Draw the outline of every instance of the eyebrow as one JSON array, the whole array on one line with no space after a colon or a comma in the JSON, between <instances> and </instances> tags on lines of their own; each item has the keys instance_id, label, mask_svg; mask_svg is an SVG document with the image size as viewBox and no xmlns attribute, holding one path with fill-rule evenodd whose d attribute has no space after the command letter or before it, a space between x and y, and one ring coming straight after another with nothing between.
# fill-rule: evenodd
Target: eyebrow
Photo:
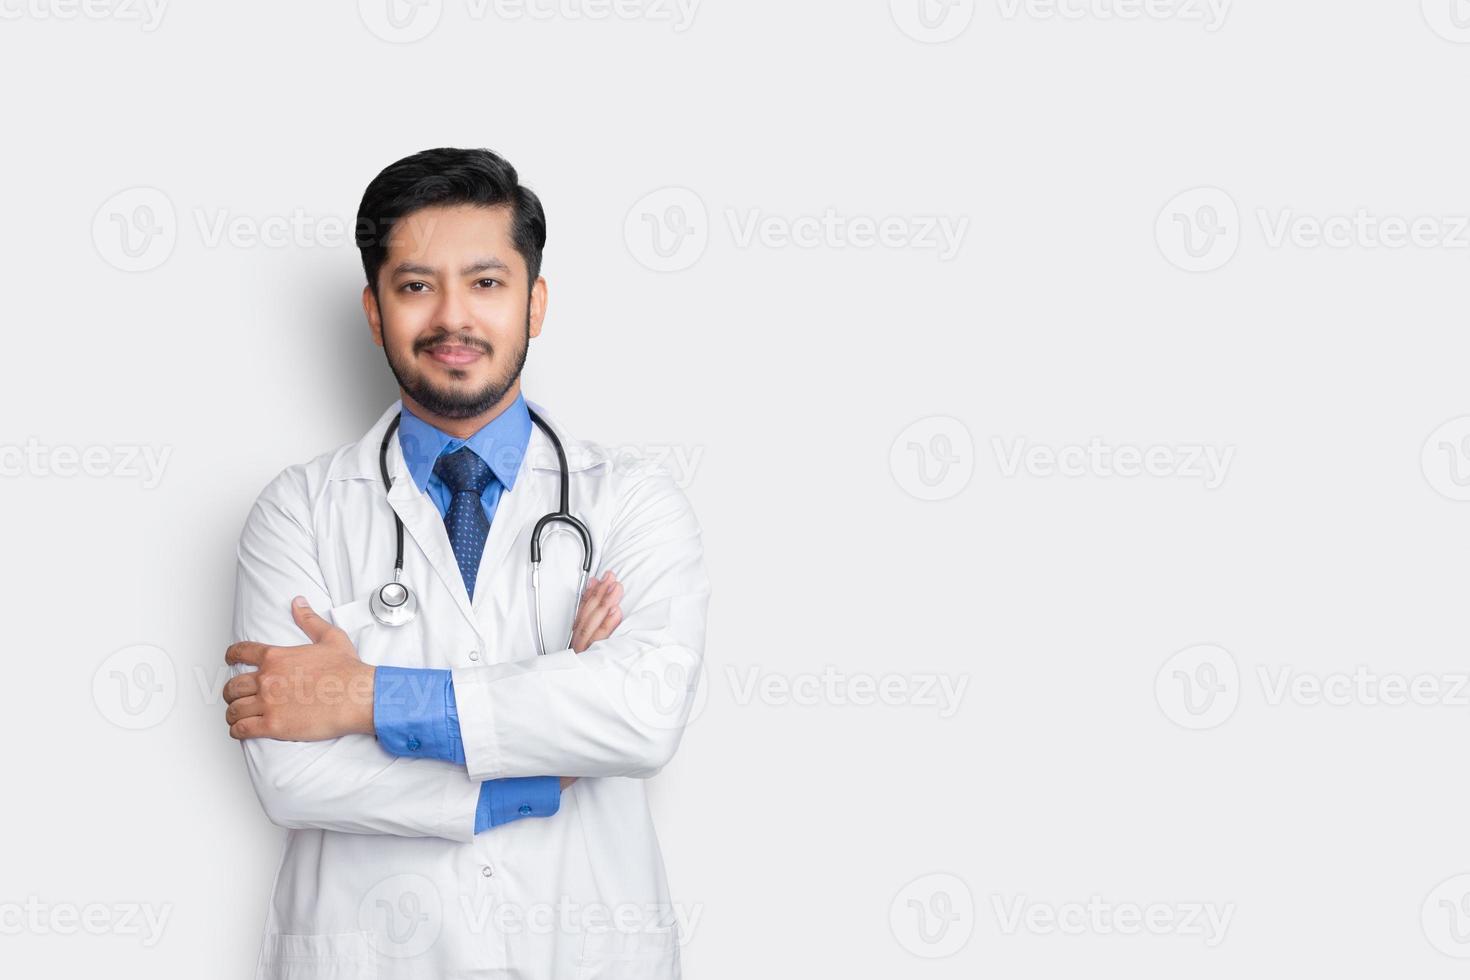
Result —
<instances>
[{"instance_id":1,"label":"eyebrow","mask_svg":"<svg viewBox=\"0 0 1470 980\"><path fill-rule=\"evenodd\" d=\"M505 263L495 257L479 258L460 270L460 275L466 276L488 271L496 271L508 273L512 270ZM395 266L392 271L392 276L407 274L433 276L438 274L438 270L430 267L407 262L403 262Z\"/></svg>"}]
</instances>

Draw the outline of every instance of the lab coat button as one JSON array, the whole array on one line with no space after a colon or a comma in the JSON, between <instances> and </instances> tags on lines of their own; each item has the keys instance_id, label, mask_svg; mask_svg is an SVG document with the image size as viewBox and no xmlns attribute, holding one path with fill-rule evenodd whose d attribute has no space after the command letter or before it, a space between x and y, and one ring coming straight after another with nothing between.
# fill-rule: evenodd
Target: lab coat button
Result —
<instances>
[{"instance_id":1,"label":"lab coat button","mask_svg":"<svg viewBox=\"0 0 1470 980\"><path fill-rule=\"evenodd\" d=\"M482 876L487 877L491 877L493 873L491 867L488 865L484 865L481 870Z\"/></svg>"},{"instance_id":2,"label":"lab coat button","mask_svg":"<svg viewBox=\"0 0 1470 980\"><path fill-rule=\"evenodd\" d=\"M471 650L469 653L469 659L472 661L479 661L479 653L475 650Z\"/></svg>"}]
</instances>

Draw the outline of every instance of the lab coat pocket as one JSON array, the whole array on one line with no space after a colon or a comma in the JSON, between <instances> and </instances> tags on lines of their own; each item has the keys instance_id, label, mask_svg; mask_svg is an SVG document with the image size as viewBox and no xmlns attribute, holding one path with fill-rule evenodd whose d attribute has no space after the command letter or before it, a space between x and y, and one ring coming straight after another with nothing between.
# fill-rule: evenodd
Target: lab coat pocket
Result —
<instances>
[{"instance_id":1,"label":"lab coat pocket","mask_svg":"<svg viewBox=\"0 0 1470 980\"><path fill-rule=\"evenodd\" d=\"M259 980L378 980L379 975L377 954L365 933L355 932L338 934L272 934L267 936Z\"/></svg>"},{"instance_id":2,"label":"lab coat pocket","mask_svg":"<svg viewBox=\"0 0 1470 980\"><path fill-rule=\"evenodd\" d=\"M678 934L675 929L626 932L610 928L587 933L584 938L582 954L576 980L680 980L680 967Z\"/></svg>"}]
</instances>

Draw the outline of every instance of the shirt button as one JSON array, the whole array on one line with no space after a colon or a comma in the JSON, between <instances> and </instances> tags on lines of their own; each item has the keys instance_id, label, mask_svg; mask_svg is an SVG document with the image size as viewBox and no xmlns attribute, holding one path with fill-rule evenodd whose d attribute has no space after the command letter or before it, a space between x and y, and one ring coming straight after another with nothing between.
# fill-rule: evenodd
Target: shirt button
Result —
<instances>
[{"instance_id":1,"label":"shirt button","mask_svg":"<svg viewBox=\"0 0 1470 980\"><path fill-rule=\"evenodd\" d=\"M523 816L528 815L532 812L532 808L530 805L522 804L518 809L519 814Z\"/></svg>"},{"instance_id":2,"label":"shirt button","mask_svg":"<svg viewBox=\"0 0 1470 980\"><path fill-rule=\"evenodd\" d=\"M493 872L489 865L484 865L481 870L482 876L487 878L492 876Z\"/></svg>"},{"instance_id":3,"label":"shirt button","mask_svg":"<svg viewBox=\"0 0 1470 980\"><path fill-rule=\"evenodd\" d=\"M407 748L411 751L416 751L420 748L421 742L415 737L409 737L407 744Z\"/></svg>"},{"instance_id":4,"label":"shirt button","mask_svg":"<svg viewBox=\"0 0 1470 980\"><path fill-rule=\"evenodd\" d=\"M477 650L471 650L469 653L469 659L472 661L478 661L480 656Z\"/></svg>"}]
</instances>

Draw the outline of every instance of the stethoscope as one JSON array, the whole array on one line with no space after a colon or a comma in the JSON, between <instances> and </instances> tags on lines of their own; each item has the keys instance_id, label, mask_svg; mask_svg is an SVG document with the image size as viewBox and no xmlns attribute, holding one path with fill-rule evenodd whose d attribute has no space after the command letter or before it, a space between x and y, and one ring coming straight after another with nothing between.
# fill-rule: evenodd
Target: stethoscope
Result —
<instances>
[{"instance_id":1,"label":"stethoscope","mask_svg":"<svg viewBox=\"0 0 1470 980\"><path fill-rule=\"evenodd\" d=\"M581 540L584 555L576 595L579 601L585 587L592 563L591 535L584 524L569 513L569 470L562 443L550 427L535 411L528 409L530 417L543 431L554 445L558 458L560 481L559 509L540 518L534 528L530 543L531 559L531 577L534 600L539 654L545 654L539 584L539 567L541 559L541 533L548 524L559 522L570 525ZM415 596L401 580L404 560L404 525L395 510L396 554L393 580L374 591L369 602L374 619L386 626L400 626L411 622L417 615L417 601ZM392 486L387 464L388 448L401 416L394 416L386 431L380 449L380 469L386 492L391 492ZM570 646L571 632L566 646Z\"/></svg>"}]
</instances>

